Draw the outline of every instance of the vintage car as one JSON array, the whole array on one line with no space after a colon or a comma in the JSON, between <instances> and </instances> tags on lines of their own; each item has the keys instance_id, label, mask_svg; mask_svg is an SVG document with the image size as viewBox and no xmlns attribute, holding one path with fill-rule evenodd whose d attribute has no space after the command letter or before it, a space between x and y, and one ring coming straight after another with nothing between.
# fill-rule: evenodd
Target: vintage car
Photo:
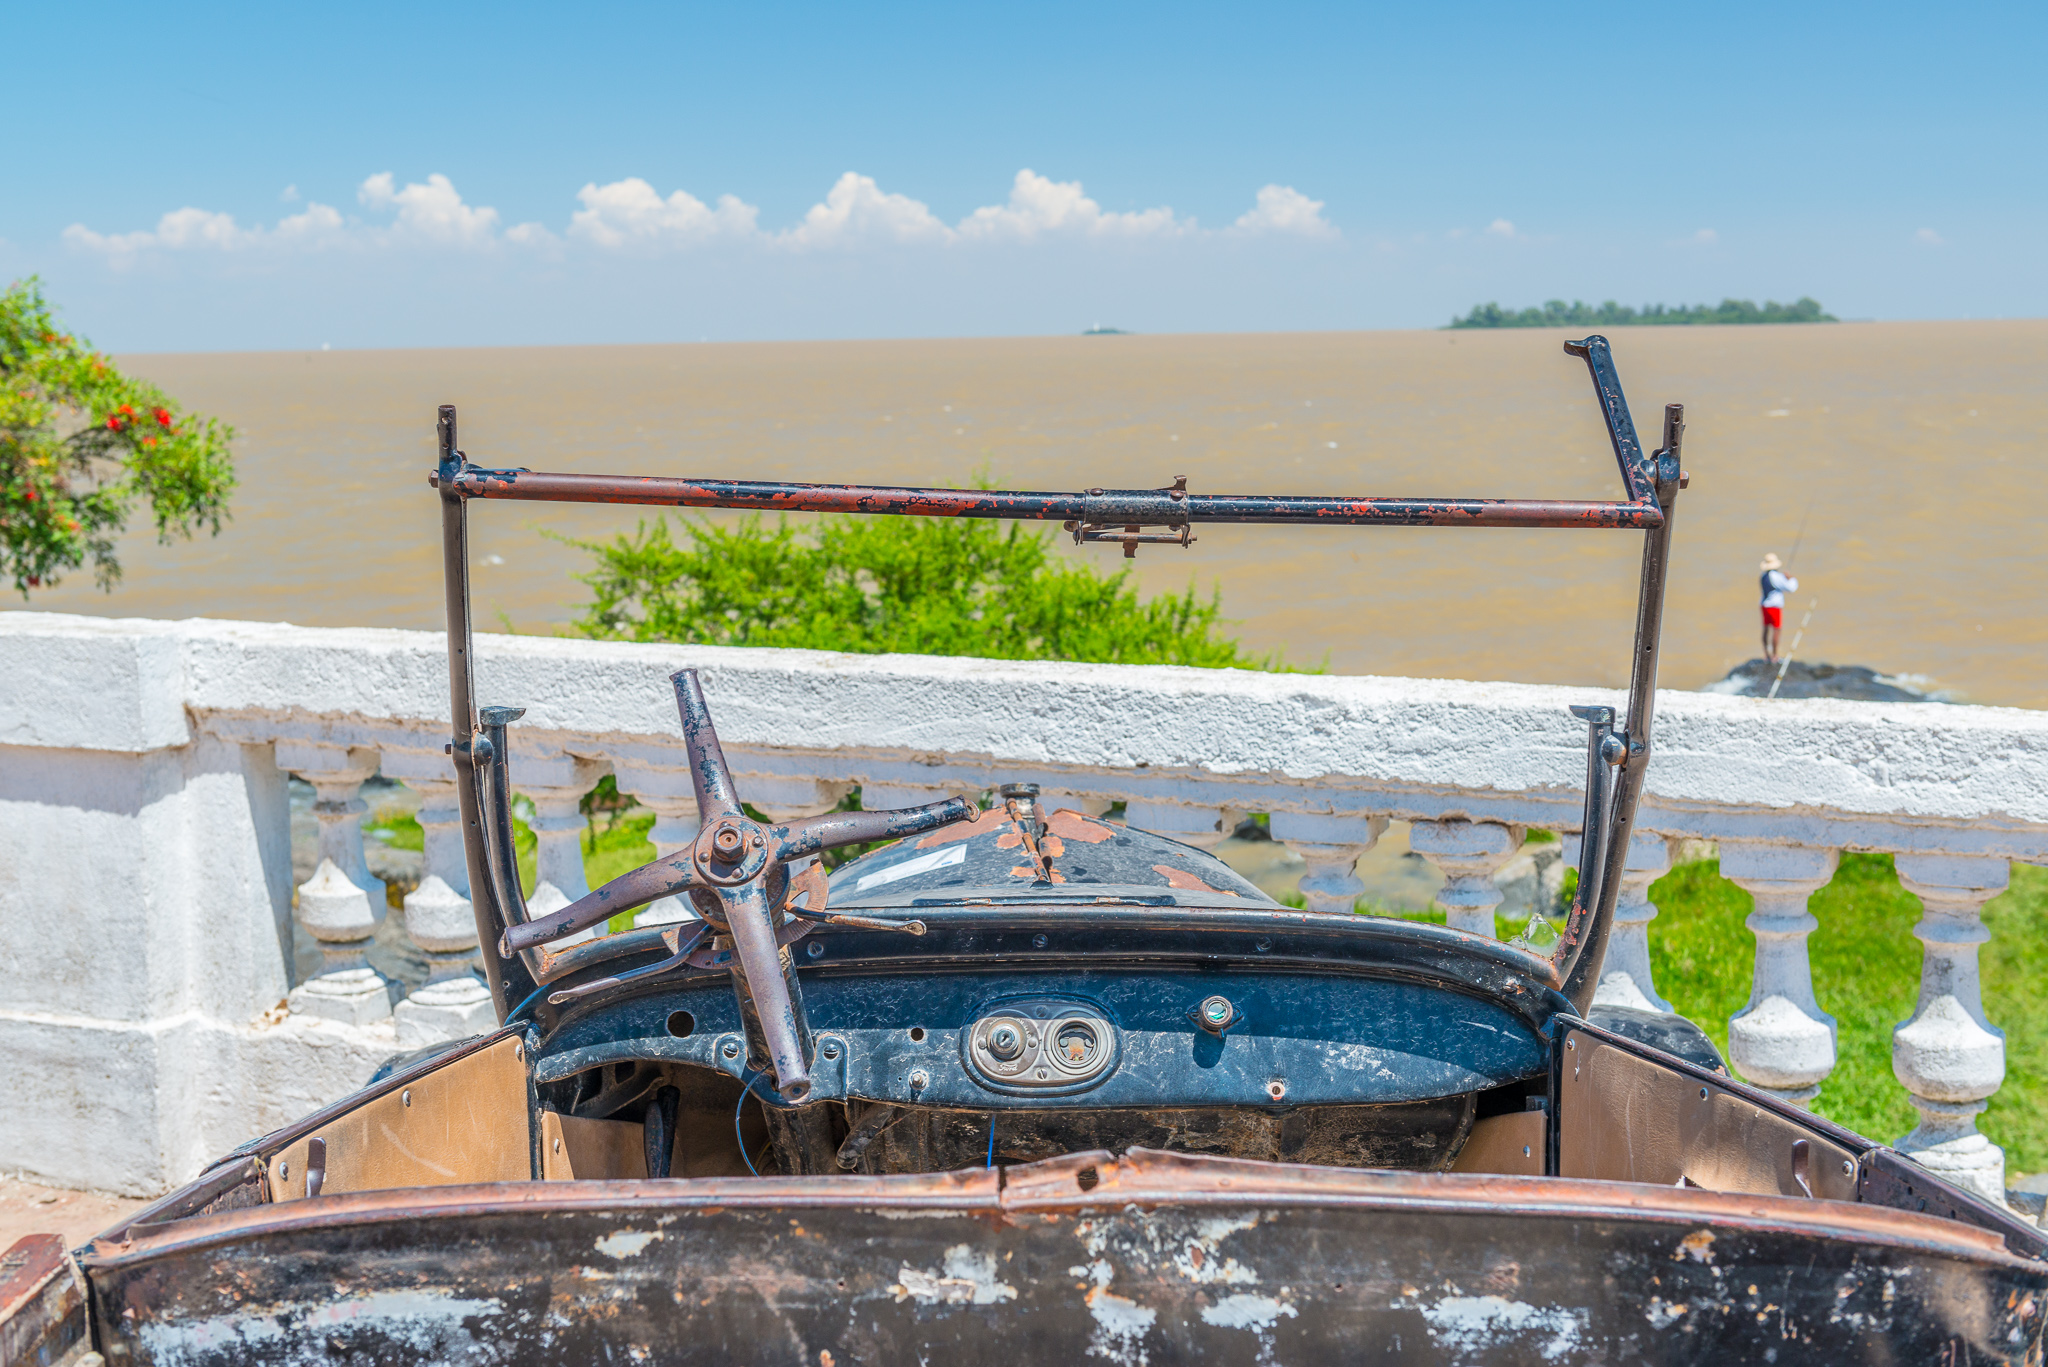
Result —
<instances>
[{"instance_id":1,"label":"vintage car","mask_svg":"<svg viewBox=\"0 0 2048 1367\"><path fill-rule=\"evenodd\" d=\"M1867 1140L1730 1078L1705 1036L1684 1019L1593 1005L1651 742L1660 620L1680 471L1681 411L1667 408L1659 450L1641 450L1604 338L1567 345L1590 369L1624 485L1620 502L1204 496L1175 488L1048 494L601 477L478 468L458 450L453 409L440 418L453 735L474 906L500 1028L393 1066L360 1092L225 1157L186 1187L68 1255L51 1240L18 1248L6 1281L0 1357L10 1363L98 1353L114 1364L585 1362L855 1364L1022 1362L2032 1363L2040 1361L2048 1247L2037 1229ZM847 811L776 824L742 804L715 733L716 692L690 670L647 687L673 687L702 817L697 840L548 916L528 917L514 863L508 733L520 710L472 696L466 529L470 502L503 498L1056 520L1082 541L1185 543L1198 522L1637 529L1645 542L1628 709L1573 708L1587 741L1584 784L1581 880L1560 934L1501 942L1410 919L1291 910L1200 849L1043 800L1026 782L904 811ZM671 895L696 916L592 939L583 932ZM826 873L826 851L891 841Z\"/></svg>"}]
</instances>

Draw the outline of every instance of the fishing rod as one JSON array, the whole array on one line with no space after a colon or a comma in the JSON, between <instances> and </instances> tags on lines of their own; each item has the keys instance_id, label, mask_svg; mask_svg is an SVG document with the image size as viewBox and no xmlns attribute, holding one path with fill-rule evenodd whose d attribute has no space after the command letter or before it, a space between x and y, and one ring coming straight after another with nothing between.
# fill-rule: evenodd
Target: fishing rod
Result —
<instances>
[{"instance_id":1,"label":"fishing rod","mask_svg":"<svg viewBox=\"0 0 2048 1367\"><path fill-rule=\"evenodd\" d=\"M1785 562L1785 570L1788 574L1796 560L1816 498L1810 497L1802 516L1795 535L1795 540Z\"/></svg>"},{"instance_id":2,"label":"fishing rod","mask_svg":"<svg viewBox=\"0 0 2048 1367\"><path fill-rule=\"evenodd\" d=\"M1818 606L1818 599L1814 598L1809 600L1809 605L1797 631L1792 645L1780 662L1776 677L1767 695L1767 699L1775 699L1779 691L1792 658L1799 648L1802 641L1804 632Z\"/></svg>"}]
</instances>

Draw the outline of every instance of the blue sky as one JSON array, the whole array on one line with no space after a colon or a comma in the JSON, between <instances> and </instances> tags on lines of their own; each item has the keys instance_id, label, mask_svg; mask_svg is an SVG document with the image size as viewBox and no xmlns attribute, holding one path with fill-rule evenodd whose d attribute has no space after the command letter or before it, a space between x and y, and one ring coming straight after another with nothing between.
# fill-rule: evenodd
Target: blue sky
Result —
<instances>
[{"instance_id":1,"label":"blue sky","mask_svg":"<svg viewBox=\"0 0 2048 1367\"><path fill-rule=\"evenodd\" d=\"M11 135L0 202L0 277L40 273L68 320L106 347L161 350L1076 332L1097 321L1149 332L1435 326L1475 302L1614 297L1629 302L1816 296L1842 317L1992 317L2048 314L2045 7L1066 5L1002 6L24 6L9 17Z\"/></svg>"}]
</instances>

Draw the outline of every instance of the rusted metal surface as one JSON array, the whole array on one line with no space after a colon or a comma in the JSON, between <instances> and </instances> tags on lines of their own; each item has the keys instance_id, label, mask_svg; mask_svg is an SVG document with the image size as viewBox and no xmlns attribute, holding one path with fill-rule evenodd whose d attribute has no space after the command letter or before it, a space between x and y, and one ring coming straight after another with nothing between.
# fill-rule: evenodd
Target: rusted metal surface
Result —
<instances>
[{"instance_id":1,"label":"rusted metal surface","mask_svg":"<svg viewBox=\"0 0 2048 1367\"><path fill-rule=\"evenodd\" d=\"M66 1252L62 1236L54 1234L33 1234L20 1239L0 1254L0 1367L50 1367L89 1347L85 1284Z\"/></svg>"},{"instance_id":2,"label":"rusted metal surface","mask_svg":"<svg viewBox=\"0 0 2048 1367\"><path fill-rule=\"evenodd\" d=\"M787 1178L513 1184L320 1198L276 1210L201 1217L149 1238L88 1250L105 1350L119 1364L366 1361L906 1363L990 1355L1026 1363L1323 1362L2028 1362L2038 1357L2046 1267L2008 1254L1993 1236L1946 1221L1843 1203L1568 1180L1339 1170L1143 1152L1079 1154L1017 1168L895 1178Z\"/></svg>"}]
</instances>

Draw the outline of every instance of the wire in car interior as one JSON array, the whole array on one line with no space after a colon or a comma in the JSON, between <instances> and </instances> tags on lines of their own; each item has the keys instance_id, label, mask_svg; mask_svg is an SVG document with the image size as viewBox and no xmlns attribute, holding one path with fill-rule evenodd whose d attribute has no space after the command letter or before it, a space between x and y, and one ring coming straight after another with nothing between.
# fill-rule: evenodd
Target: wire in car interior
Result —
<instances>
[{"instance_id":1,"label":"wire in car interior","mask_svg":"<svg viewBox=\"0 0 2048 1367\"><path fill-rule=\"evenodd\" d=\"M754 1085L765 1074L753 1073L748 1077L736 1107L734 1120L736 1137L742 1157L752 1175L761 1176L747 1151L747 1147L741 1127L741 1120L744 1104Z\"/></svg>"},{"instance_id":2,"label":"wire in car interior","mask_svg":"<svg viewBox=\"0 0 2048 1367\"><path fill-rule=\"evenodd\" d=\"M990 1118L988 1146L985 1167L993 1169L993 1158L995 1146L997 1115L992 1112Z\"/></svg>"},{"instance_id":3,"label":"wire in car interior","mask_svg":"<svg viewBox=\"0 0 2048 1367\"><path fill-rule=\"evenodd\" d=\"M521 1017L524 1012L528 1012L548 989L544 986L537 988L507 1014L504 1023L510 1024Z\"/></svg>"}]
</instances>

